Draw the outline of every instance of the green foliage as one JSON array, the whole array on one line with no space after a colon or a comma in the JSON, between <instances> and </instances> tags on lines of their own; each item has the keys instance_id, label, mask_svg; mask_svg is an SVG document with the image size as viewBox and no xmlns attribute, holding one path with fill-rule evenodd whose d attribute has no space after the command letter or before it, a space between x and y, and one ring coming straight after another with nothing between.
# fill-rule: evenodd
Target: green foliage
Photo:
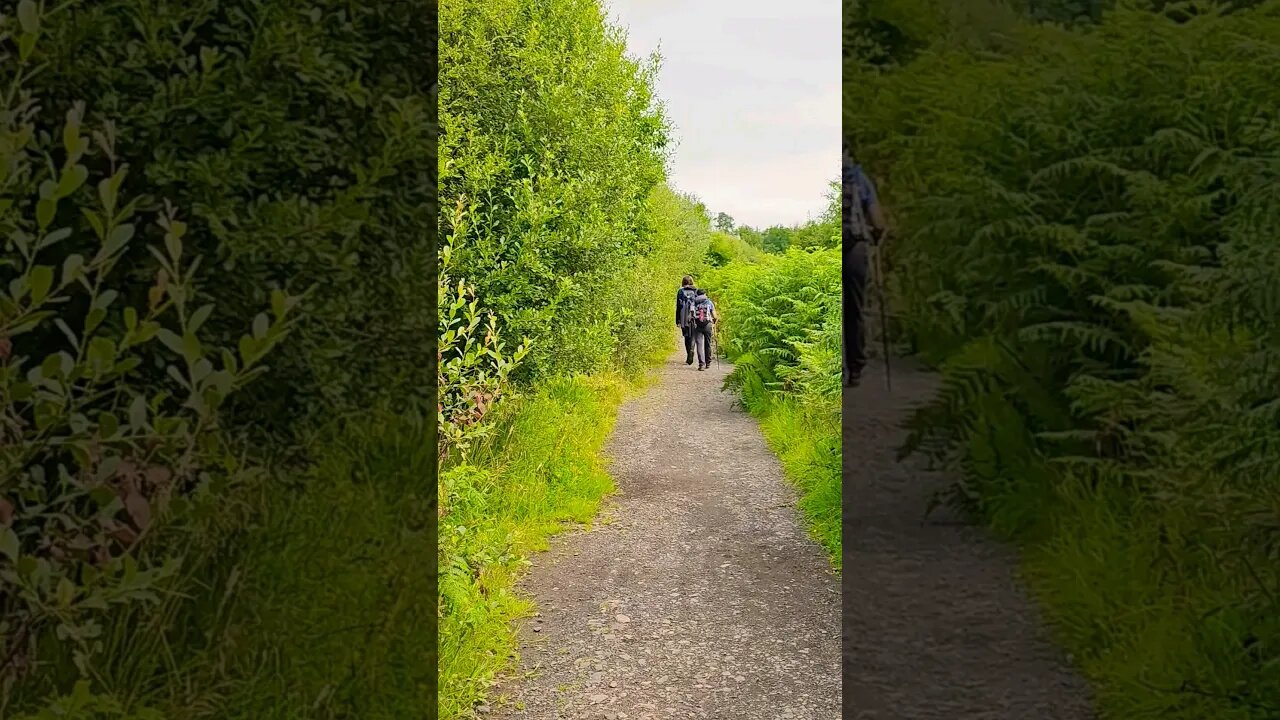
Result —
<instances>
[{"instance_id":1,"label":"green foliage","mask_svg":"<svg viewBox=\"0 0 1280 720\"><path fill-rule=\"evenodd\" d=\"M707 263L713 267L721 267L731 262L753 262L758 261L762 254L759 249L738 236L716 231L711 234L707 256Z\"/></svg>"},{"instance_id":2,"label":"green foliage","mask_svg":"<svg viewBox=\"0 0 1280 720\"><path fill-rule=\"evenodd\" d=\"M425 83L433 59L421 51L430 14L402 5L363 8L343 2L284 3L254 0L186 3L86 2L41 3L23 0L0 18L0 287L0 658L0 716L104 718L292 717L303 700L280 693L275 707L238 701L263 677L286 677L319 717L378 716L371 698L402 696L404 686L343 677L349 659L328 648L317 662L305 640L347 633L325 592L295 595L282 574L257 574L256 541L276 547L284 540L255 533L281 514L293 519L287 542L310 553L320 539L344 538L354 550L368 528L425 543L409 526L405 491L379 506L360 496L351 505L378 514L340 528L317 522L337 485L379 461L366 453L337 475L321 470L345 444L311 431L331 416L389 408L398 425L378 432L426 455L434 433L412 422L425 409L435 361L421 356L432 315L427 280L435 278L431 124L435 105ZM388 584L375 572L362 572L354 552L331 567L357 615L422 594L433 574L430 559L413 567L415 585ZM299 614L315 613L304 633L283 633L261 614L271 583ZM433 660L414 647L407 670L419 700L431 692ZM424 474L436 467L386 450L382 471ZM375 601L350 591L364 584L388 592ZM383 635L364 637L373 663ZM422 645L433 635L398 621ZM282 459L268 484L267 461Z\"/></svg>"},{"instance_id":3,"label":"green foliage","mask_svg":"<svg viewBox=\"0 0 1280 720\"><path fill-rule=\"evenodd\" d=\"M230 404L228 421L284 431L302 422L383 402L425 410L431 378L419 356L435 319L422 300L432 292L425 283L436 254L427 239L436 224L431 182L433 101L421 50L429 18L410 2L356 6L343 0L311 0L306 3L229 0L186 3L75 0L50 6L26 69L41 68L35 79L44 103L38 122L51 127L50 111L85 101L87 115L111 143L114 160L132 166L120 193L166 198L189 214L188 252L206 258L206 291L215 306L204 327L213 344L234 344L244 317L253 317L276 289L306 297L308 317L283 344L266 377ZM142 275L155 269L146 253L134 250L125 260L134 270L111 285L124 296L137 300Z\"/></svg>"},{"instance_id":4,"label":"green foliage","mask_svg":"<svg viewBox=\"0 0 1280 720\"><path fill-rule=\"evenodd\" d=\"M437 620L428 603L436 584L432 546L436 533L436 509L431 482L437 467L426 417L410 421L397 413L371 412L356 420L333 423L307 442L316 449L316 462L300 474L281 474L276 484L258 486L240 499L255 509L255 524L236 537L241 554L220 554L201 576L214 591L209 610L198 616L207 633L218 640L201 653L177 657L188 662L185 688L157 701L166 718L241 718L259 720L294 720L305 707L306 717L322 720L359 717L380 720L421 716L435 698ZM281 492L284 483L306 487L306 492Z\"/></svg>"},{"instance_id":5,"label":"green foliage","mask_svg":"<svg viewBox=\"0 0 1280 720\"><path fill-rule=\"evenodd\" d=\"M486 418L508 389L510 372L528 352L528 346L523 344L510 356L503 354L503 344L497 329L497 320L493 313L481 314L475 291L460 280L455 286L451 277L453 245L449 244L442 248L438 292L439 325L437 390L438 458L442 462L455 451L464 455L476 440L485 436L492 427ZM461 224L455 220L454 228Z\"/></svg>"},{"instance_id":6,"label":"green foliage","mask_svg":"<svg viewBox=\"0 0 1280 720\"><path fill-rule=\"evenodd\" d=\"M840 251L836 249L809 252L793 249L780 256L769 255L729 263L706 274L700 283L715 300L723 320L719 333L720 346L736 366L725 383L740 393L745 407L760 418L767 441L780 456L788 476L801 492L800 507L809 519L813 534L828 550L837 567L840 559L841 457L840 412L841 384L841 294Z\"/></svg>"},{"instance_id":7,"label":"green foliage","mask_svg":"<svg viewBox=\"0 0 1280 720\"><path fill-rule=\"evenodd\" d=\"M826 197L827 205L820 217L791 227L773 226L761 231L745 226L738 229L738 236L749 245L773 254L782 254L792 247L805 250L824 249L834 248L840 246L840 188L839 181L832 181L829 185Z\"/></svg>"},{"instance_id":8,"label":"green foliage","mask_svg":"<svg viewBox=\"0 0 1280 720\"><path fill-rule=\"evenodd\" d=\"M450 214L441 220L447 239L438 289L440 350L438 423L441 445L439 568L440 713L445 719L468 716L517 648L510 622L531 608L512 588L528 557L567 522L588 522L612 485L598 458L626 383L639 380L655 360L670 354L675 290L684 274L697 274L705 264L712 235L705 205L666 186L667 125L652 90L657 58L642 63L627 57L622 33L607 24L596 0L506 1L448 0L442 3L440 184Z\"/></svg>"},{"instance_id":9,"label":"green foliage","mask_svg":"<svg viewBox=\"0 0 1280 720\"><path fill-rule=\"evenodd\" d=\"M110 618L135 605L154 605L172 586L180 564L163 542L182 535L190 508L208 502L207 490L244 477L218 425L218 411L227 398L265 370L258 362L288 334L293 299L278 291L271 298L274 318L260 313L235 349L212 343L202 329L216 306L204 302L207 286L197 281L201 258L186 253L187 226L168 202L158 211L122 194L128 168L117 165L111 137L84 127L83 105L71 107L57 132L39 125L40 103L27 83L42 19L37 7L24 3L16 34L19 51L0 118L0 230L8 237L0 267L0 424L0 580L0 708L7 704L16 681L25 680L23 695L38 696L93 673L110 643L102 636ZM140 234L159 268L142 304L116 290L121 266ZM99 181L91 186L89 165L105 169Z\"/></svg>"},{"instance_id":10,"label":"green foliage","mask_svg":"<svg viewBox=\"0 0 1280 720\"><path fill-rule=\"evenodd\" d=\"M528 337L532 350L516 373L525 382L561 373L604 369L614 357L617 324L629 319L611 315L600 290L654 249L654 229L648 207L652 193L665 179L666 124L652 91L656 60L642 63L627 57L622 33L607 24L597 0L555 0L533 4L526 0L447 0L441 4L440 184L443 204L460 210L441 224L452 239L456 277L474 286L482 304L500 317L499 330L511 344ZM451 227L455 217L465 220L465 228Z\"/></svg>"},{"instance_id":11,"label":"green foliage","mask_svg":"<svg viewBox=\"0 0 1280 720\"><path fill-rule=\"evenodd\" d=\"M781 257L765 256L760 262L732 264L704 276L702 283L718 304L723 318L721 330L723 347L736 366L728 381L735 387L758 386L771 391L838 400L840 393L840 338L841 299L840 254L838 250L808 252L793 249ZM748 403L757 399L748 394Z\"/></svg>"},{"instance_id":12,"label":"green foliage","mask_svg":"<svg viewBox=\"0 0 1280 720\"><path fill-rule=\"evenodd\" d=\"M1132 8L1118 9L1088 33L1031 24L1014 29L1001 55L971 53L964 44L938 41L899 71L846 75L850 90L877 99L846 115L864 161L886 179L882 189L898 223L891 288L906 329L925 357L941 366L945 385L939 400L919 414L911 446L957 461L963 476L949 498L1031 544L1031 569L1071 649L1098 684L1106 715L1118 718L1264 718L1280 707L1279 624L1280 485L1277 429L1280 293L1273 268L1280 266L1275 237L1280 206L1273 173L1280 146L1273 113L1280 96L1266 69L1280 46L1280 10L1272 2L1251 10L1179 18ZM1148 559L1141 572L1114 573L1101 564L1135 553Z\"/></svg>"}]
</instances>

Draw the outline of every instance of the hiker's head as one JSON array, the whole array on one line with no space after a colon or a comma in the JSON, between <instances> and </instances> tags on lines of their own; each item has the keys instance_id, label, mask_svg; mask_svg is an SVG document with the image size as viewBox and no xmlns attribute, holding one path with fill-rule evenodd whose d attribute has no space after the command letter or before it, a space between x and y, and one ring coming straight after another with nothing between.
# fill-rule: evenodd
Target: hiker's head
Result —
<instances>
[{"instance_id":1,"label":"hiker's head","mask_svg":"<svg viewBox=\"0 0 1280 720\"><path fill-rule=\"evenodd\" d=\"M705 290L700 288L698 290L697 288L696 293L695 292L696 297L705 297L707 294Z\"/></svg>"},{"instance_id":2,"label":"hiker's head","mask_svg":"<svg viewBox=\"0 0 1280 720\"><path fill-rule=\"evenodd\" d=\"M692 277L687 275L682 278L682 287L688 287L693 285L694 281Z\"/></svg>"}]
</instances>

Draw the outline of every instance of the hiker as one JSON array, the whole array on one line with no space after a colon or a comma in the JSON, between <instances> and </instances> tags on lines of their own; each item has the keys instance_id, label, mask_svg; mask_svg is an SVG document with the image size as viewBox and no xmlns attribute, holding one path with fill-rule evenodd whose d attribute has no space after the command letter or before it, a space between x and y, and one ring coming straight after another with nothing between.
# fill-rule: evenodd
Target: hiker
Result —
<instances>
[{"instance_id":1,"label":"hiker","mask_svg":"<svg viewBox=\"0 0 1280 720\"><path fill-rule=\"evenodd\" d=\"M714 326L718 321L718 314L714 304L703 289L697 289L695 293L693 330L699 363L698 370L702 371L710 367L712 356L712 337Z\"/></svg>"},{"instance_id":2,"label":"hiker","mask_svg":"<svg viewBox=\"0 0 1280 720\"><path fill-rule=\"evenodd\" d=\"M695 352L694 347L695 328L694 315L694 305L696 297L696 291L693 278L687 274L682 280L682 284L676 295L676 313L675 318L676 326L680 328L683 336L686 353L686 364L691 365L694 361Z\"/></svg>"},{"instance_id":3,"label":"hiker","mask_svg":"<svg viewBox=\"0 0 1280 720\"><path fill-rule=\"evenodd\" d=\"M864 314L868 273L868 243L878 242L886 227L873 183L851 156L849 144L846 139L843 144L842 173L842 246L843 250L842 271L843 301L844 309L843 318L844 384L849 387L857 386L866 363L866 326Z\"/></svg>"}]
</instances>

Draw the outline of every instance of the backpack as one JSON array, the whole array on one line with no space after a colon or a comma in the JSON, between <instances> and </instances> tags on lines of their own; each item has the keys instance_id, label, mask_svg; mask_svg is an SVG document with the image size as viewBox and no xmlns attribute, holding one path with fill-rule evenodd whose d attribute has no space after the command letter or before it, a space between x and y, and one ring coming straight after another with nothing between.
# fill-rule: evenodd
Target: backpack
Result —
<instances>
[{"instance_id":1,"label":"backpack","mask_svg":"<svg viewBox=\"0 0 1280 720\"><path fill-rule=\"evenodd\" d=\"M682 311L681 314L682 326L690 326L695 322L694 307L696 300L696 294L694 288L691 287L681 288L680 295L682 302L681 307Z\"/></svg>"},{"instance_id":2,"label":"backpack","mask_svg":"<svg viewBox=\"0 0 1280 720\"><path fill-rule=\"evenodd\" d=\"M712 320L712 302L705 296L700 300L696 301L694 308L694 317L699 327L705 327L707 323Z\"/></svg>"},{"instance_id":3,"label":"backpack","mask_svg":"<svg viewBox=\"0 0 1280 720\"><path fill-rule=\"evenodd\" d=\"M864 177L859 166L847 164L843 167L842 180L842 212L843 230L845 235L844 243L848 245L859 240L871 240L871 226L866 217L862 200Z\"/></svg>"}]
</instances>

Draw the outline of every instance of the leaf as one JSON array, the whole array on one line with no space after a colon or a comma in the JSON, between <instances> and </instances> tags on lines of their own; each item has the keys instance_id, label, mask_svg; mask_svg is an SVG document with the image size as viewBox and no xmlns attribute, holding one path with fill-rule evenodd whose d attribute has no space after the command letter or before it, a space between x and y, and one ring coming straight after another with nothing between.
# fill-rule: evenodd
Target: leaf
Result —
<instances>
[{"instance_id":1,"label":"leaf","mask_svg":"<svg viewBox=\"0 0 1280 720\"><path fill-rule=\"evenodd\" d=\"M106 318L107 312L100 308L94 308L86 315L85 322L85 330L86 334L92 333L101 323Z\"/></svg>"},{"instance_id":2,"label":"leaf","mask_svg":"<svg viewBox=\"0 0 1280 720\"><path fill-rule=\"evenodd\" d=\"M180 259L182 254L183 246L180 235L172 231L165 233L164 240L171 261L176 265ZM180 225L174 221L173 225Z\"/></svg>"},{"instance_id":3,"label":"leaf","mask_svg":"<svg viewBox=\"0 0 1280 720\"><path fill-rule=\"evenodd\" d=\"M255 339L262 340L266 335L269 328L269 319L265 313L260 313L255 318L253 322L253 335Z\"/></svg>"},{"instance_id":4,"label":"leaf","mask_svg":"<svg viewBox=\"0 0 1280 720\"><path fill-rule=\"evenodd\" d=\"M65 171L59 179L56 192L57 198L64 198L69 196L81 187L88 178L89 174L88 169L83 165L78 164Z\"/></svg>"},{"instance_id":5,"label":"leaf","mask_svg":"<svg viewBox=\"0 0 1280 720\"><path fill-rule=\"evenodd\" d=\"M207 320L214 309L214 304L207 304L196 310L192 315L189 322L189 332L196 333Z\"/></svg>"},{"instance_id":6,"label":"leaf","mask_svg":"<svg viewBox=\"0 0 1280 720\"><path fill-rule=\"evenodd\" d=\"M123 318L126 328L129 332L133 332L137 326L138 318L137 311L132 307L125 307L123 313Z\"/></svg>"},{"instance_id":7,"label":"leaf","mask_svg":"<svg viewBox=\"0 0 1280 720\"><path fill-rule=\"evenodd\" d=\"M183 354L183 343L182 338L172 331L166 328L160 328L156 333L159 340L168 348L172 351L179 354Z\"/></svg>"},{"instance_id":8,"label":"leaf","mask_svg":"<svg viewBox=\"0 0 1280 720\"><path fill-rule=\"evenodd\" d=\"M135 226L130 223L125 223L116 227L111 231L110 236L104 247L108 254L114 254L124 247L132 238L135 232Z\"/></svg>"},{"instance_id":9,"label":"leaf","mask_svg":"<svg viewBox=\"0 0 1280 720\"><path fill-rule=\"evenodd\" d=\"M104 238L105 230L103 219L96 213L82 206L81 211L90 224L100 241Z\"/></svg>"},{"instance_id":10,"label":"leaf","mask_svg":"<svg viewBox=\"0 0 1280 720\"><path fill-rule=\"evenodd\" d=\"M71 254L64 260L62 268L62 283L68 284L79 277L84 266L84 257L78 254Z\"/></svg>"},{"instance_id":11,"label":"leaf","mask_svg":"<svg viewBox=\"0 0 1280 720\"><path fill-rule=\"evenodd\" d=\"M11 562L17 562L20 551L20 546L18 537L12 528L6 526L0 529L0 555L8 557Z\"/></svg>"},{"instance_id":12,"label":"leaf","mask_svg":"<svg viewBox=\"0 0 1280 720\"><path fill-rule=\"evenodd\" d=\"M71 228L60 228L49 233L36 245L36 251L46 248L64 240L71 235Z\"/></svg>"},{"instance_id":13,"label":"leaf","mask_svg":"<svg viewBox=\"0 0 1280 720\"><path fill-rule=\"evenodd\" d=\"M136 431L142 430L146 427L147 417L147 404L144 396L138 394L131 402L128 413L130 427Z\"/></svg>"},{"instance_id":14,"label":"leaf","mask_svg":"<svg viewBox=\"0 0 1280 720\"><path fill-rule=\"evenodd\" d=\"M188 381L182 374L180 369L175 365L170 364L166 368L167 374L174 380L184 387L188 387Z\"/></svg>"},{"instance_id":15,"label":"leaf","mask_svg":"<svg viewBox=\"0 0 1280 720\"><path fill-rule=\"evenodd\" d=\"M101 180L98 185L99 197L105 209L110 213L114 211L118 200L118 190L128 170L122 167L116 174L111 177Z\"/></svg>"},{"instance_id":16,"label":"leaf","mask_svg":"<svg viewBox=\"0 0 1280 720\"><path fill-rule=\"evenodd\" d=\"M24 34L19 41L19 58L24 61L30 57L35 48L36 34Z\"/></svg>"},{"instance_id":17,"label":"leaf","mask_svg":"<svg viewBox=\"0 0 1280 720\"><path fill-rule=\"evenodd\" d=\"M98 423L99 431L102 438L107 439L113 438L119 430L120 424L118 419L111 413L104 412L99 415Z\"/></svg>"},{"instance_id":18,"label":"leaf","mask_svg":"<svg viewBox=\"0 0 1280 720\"><path fill-rule=\"evenodd\" d=\"M189 362L193 362L201 356L203 349L199 340L193 333L187 333L182 338L182 354Z\"/></svg>"},{"instance_id":19,"label":"leaf","mask_svg":"<svg viewBox=\"0 0 1280 720\"><path fill-rule=\"evenodd\" d=\"M23 32L32 35L36 34L39 30L40 22L38 7L34 0L20 0L17 7L17 16Z\"/></svg>"},{"instance_id":20,"label":"leaf","mask_svg":"<svg viewBox=\"0 0 1280 720\"><path fill-rule=\"evenodd\" d=\"M126 510L136 526L141 530L145 530L149 525L151 521L151 508L149 503L145 497L136 491L131 491L126 496L124 502Z\"/></svg>"},{"instance_id":21,"label":"leaf","mask_svg":"<svg viewBox=\"0 0 1280 720\"><path fill-rule=\"evenodd\" d=\"M70 579L64 576L59 579L56 592L56 601L59 608L66 609L70 607L74 601L77 589Z\"/></svg>"},{"instance_id":22,"label":"leaf","mask_svg":"<svg viewBox=\"0 0 1280 720\"><path fill-rule=\"evenodd\" d=\"M56 212L57 202L52 198L43 198L37 204L37 221L39 226L42 231L52 223Z\"/></svg>"},{"instance_id":23,"label":"leaf","mask_svg":"<svg viewBox=\"0 0 1280 720\"><path fill-rule=\"evenodd\" d=\"M200 358L194 365L192 369L192 379L197 383L201 381L211 373L213 369L212 363L206 358Z\"/></svg>"},{"instance_id":24,"label":"leaf","mask_svg":"<svg viewBox=\"0 0 1280 720\"><path fill-rule=\"evenodd\" d=\"M52 286L54 275L54 271L52 267L44 265L40 265L32 268L29 279L32 304L37 305L41 303L47 296Z\"/></svg>"},{"instance_id":25,"label":"leaf","mask_svg":"<svg viewBox=\"0 0 1280 720\"><path fill-rule=\"evenodd\" d=\"M95 298L91 306L96 309L107 309L119 295L118 291L114 289L107 289Z\"/></svg>"}]
</instances>

